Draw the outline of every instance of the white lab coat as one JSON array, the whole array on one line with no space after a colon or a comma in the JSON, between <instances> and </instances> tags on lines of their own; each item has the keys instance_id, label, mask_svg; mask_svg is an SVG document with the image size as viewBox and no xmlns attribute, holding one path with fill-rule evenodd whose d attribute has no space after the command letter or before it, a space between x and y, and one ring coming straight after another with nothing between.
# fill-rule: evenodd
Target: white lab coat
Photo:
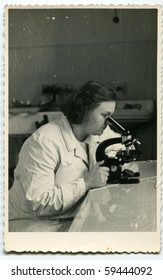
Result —
<instances>
[{"instance_id":1,"label":"white lab coat","mask_svg":"<svg viewBox=\"0 0 163 280\"><path fill-rule=\"evenodd\" d=\"M86 187L83 178L83 176L96 161L95 156L96 149L99 143L109 137L115 137L115 133L107 127L102 136L90 136L85 140L89 145L89 157L73 134L70 124L63 115L62 117L43 126L32 134L23 145L19 155L19 160L15 172L15 178L14 183L9 192L9 231L34 231L38 232L43 231L63 231L67 230L82 200L86 194Z\"/></svg>"}]
</instances>

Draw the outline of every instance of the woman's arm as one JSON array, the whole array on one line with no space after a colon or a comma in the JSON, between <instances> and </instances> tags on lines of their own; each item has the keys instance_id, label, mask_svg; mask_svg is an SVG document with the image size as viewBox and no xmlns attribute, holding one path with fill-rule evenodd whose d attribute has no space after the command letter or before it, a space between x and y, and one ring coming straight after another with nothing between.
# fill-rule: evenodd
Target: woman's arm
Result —
<instances>
[{"instance_id":1,"label":"woman's arm","mask_svg":"<svg viewBox=\"0 0 163 280\"><path fill-rule=\"evenodd\" d=\"M20 153L18 167L16 168L15 175L19 182L22 186L26 197L29 210L33 212L36 217L41 216L53 216L63 213L69 209L78 202L78 200L84 196L86 192L86 188L84 180L82 177L75 180L73 182L61 185L56 185L56 176L55 174L60 164L60 157L58 147L52 140L45 139L45 138L36 137L31 136L25 143Z\"/></svg>"}]
</instances>

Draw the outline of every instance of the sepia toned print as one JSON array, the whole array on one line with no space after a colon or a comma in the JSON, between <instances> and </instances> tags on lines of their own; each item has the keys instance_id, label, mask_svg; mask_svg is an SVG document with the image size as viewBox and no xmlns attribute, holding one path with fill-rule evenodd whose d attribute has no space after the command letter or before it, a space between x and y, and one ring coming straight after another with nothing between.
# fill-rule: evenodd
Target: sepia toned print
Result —
<instances>
[{"instance_id":1,"label":"sepia toned print","mask_svg":"<svg viewBox=\"0 0 163 280\"><path fill-rule=\"evenodd\" d=\"M5 10L5 102L4 106L5 120L5 207L4 248L6 252L69 252L118 253L129 252L158 253L160 249L160 195L161 151L159 150L161 133L161 53L160 49L161 41L161 6L82 6L78 7L50 6L8 6Z\"/></svg>"}]
</instances>

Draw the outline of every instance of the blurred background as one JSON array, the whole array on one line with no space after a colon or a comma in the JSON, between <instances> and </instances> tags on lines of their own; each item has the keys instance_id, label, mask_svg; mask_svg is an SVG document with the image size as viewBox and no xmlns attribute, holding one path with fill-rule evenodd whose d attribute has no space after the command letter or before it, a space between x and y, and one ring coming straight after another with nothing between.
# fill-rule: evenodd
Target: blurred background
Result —
<instances>
[{"instance_id":1,"label":"blurred background","mask_svg":"<svg viewBox=\"0 0 163 280\"><path fill-rule=\"evenodd\" d=\"M59 8L53 9L20 9L9 9L8 14L9 54L9 149L9 167L11 171L15 167L20 148L24 140L37 128L36 121L41 121L45 114L51 120L61 113L62 107L74 90L84 83L90 80L99 81L111 86L116 90L118 101L117 109L113 117L124 126L129 128L142 142L142 160L156 159L156 112L157 90L157 9L129 9L85 8L63 9Z\"/></svg>"}]
</instances>

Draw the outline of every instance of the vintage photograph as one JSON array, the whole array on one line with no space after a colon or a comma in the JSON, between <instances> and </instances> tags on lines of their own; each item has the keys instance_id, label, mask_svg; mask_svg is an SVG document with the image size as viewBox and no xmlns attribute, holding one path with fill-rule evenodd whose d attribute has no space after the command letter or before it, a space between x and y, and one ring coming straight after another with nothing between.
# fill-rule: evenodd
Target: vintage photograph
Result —
<instances>
[{"instance_id":1,"label":"vintage photograph","mask_svg":"<svg viewBox=\"0 0 163 280\"><path fill-rule=\"evenodd\" d=\"M161 51L160 30L161 22L160 18L161 8L157 6L145 6L41 6L7 6L5 10L5 106L5 210L4 249L8 252L12 251L21 252L99 252L103 253L126 252L160 252L160 197L161 153L159 149L161 142Z\"/></svg>"}]
</instances>

